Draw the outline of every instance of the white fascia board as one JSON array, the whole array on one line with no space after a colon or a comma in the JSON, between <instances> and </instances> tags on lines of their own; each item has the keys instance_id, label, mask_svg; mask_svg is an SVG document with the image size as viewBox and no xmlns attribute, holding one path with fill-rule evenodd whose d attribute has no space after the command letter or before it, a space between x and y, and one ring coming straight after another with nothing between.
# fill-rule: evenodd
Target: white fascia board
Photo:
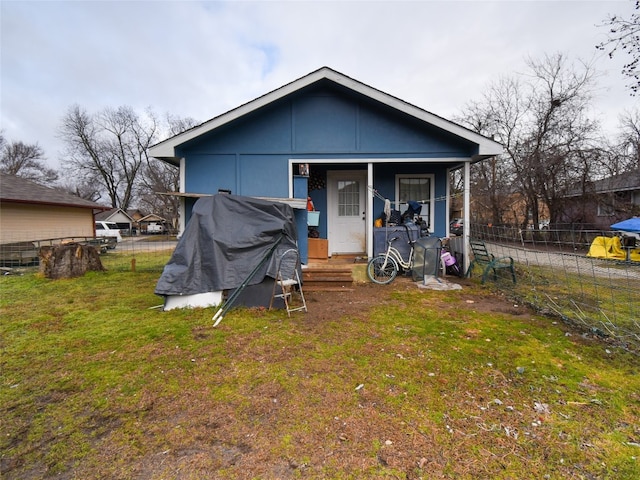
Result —
<instances>
[{"instance_id":1,"label":"white fascia board","mask_svg":"<svg viewBox=\"0 0 640 480\"><path fill-rule=\"evenodd\" d=\"M383 92L374 88L330 70L330 74L326 74L326 78L380 102L396 110L400 111L479 145L479 155L486 155L490 156L497 155L503 152L503 147L501 144L452 122Z\"/></svg>"},{"instance_id":2,"label":"white fascia board","mask_svg":"<svg viewBox=\"0 0 640 480\"><path fill-rule=\"evenodd\" d=\"M306 86L311 84L324 77L320 70L307 76L277 89L258 98L210 120L192 129L164 141L151 147L149 151L151 156L158 158L173 158L175 155L175 148L206 133L274 102Z\"/></svg>"},{"instance_id":3,"label":"white fascia board","mask_svg":"<svg viewBox=\"0 0 640 480\"><path fill-rule=\"evenodd\" d=\"M160 159L175 159L174 146L169 144L170 139L164 141L149 148L149 156Z\"/></svg>"},{"instance_id":4,"label":"white fascia board","mask_svg":"<svg viewBox=\"0 0 640 480\"><path fill-rule=\"evenodd\" d=\"M348 157L305 158L288 159L290 164L298 164L302 163L317 164L338 164L342 161L347 161L351 164L366 164L370 163L374 164L379 163L462 163L471 159L468 157L418 157L404 158L400 157L380 158L355 158L346 156Z\"/></svg>"}]
</instances>

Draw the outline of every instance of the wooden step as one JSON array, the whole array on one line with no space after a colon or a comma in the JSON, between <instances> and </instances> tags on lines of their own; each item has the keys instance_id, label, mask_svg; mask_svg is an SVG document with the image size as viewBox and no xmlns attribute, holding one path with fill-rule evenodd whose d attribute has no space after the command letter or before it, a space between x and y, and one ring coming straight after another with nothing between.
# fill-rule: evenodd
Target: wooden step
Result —
<instances>
[{"instance_id":1,"label":"wooden step","mask_svg":"<svg viewBox=\"0 0 640 480\"><path fill-rule=\"evenodd\" d=\"M343 268L311 267L303 270L303 287L305 291L334 291L338 290L343 291L346 289L352 290L353 283L352 270L349 268Z\"/></svg>"}]
</instances>

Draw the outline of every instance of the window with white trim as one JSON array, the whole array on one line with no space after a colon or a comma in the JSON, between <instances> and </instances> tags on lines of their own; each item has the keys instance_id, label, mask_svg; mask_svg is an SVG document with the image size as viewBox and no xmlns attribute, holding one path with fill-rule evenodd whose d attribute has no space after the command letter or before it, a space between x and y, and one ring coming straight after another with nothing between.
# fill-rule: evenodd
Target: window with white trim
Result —
<instances>
[{"instance_id":1,"label":"window with white trim","mask_svg":"<svg viewBox=\"0 0 640 480\"><path fill-rule=\"evenodd\" d=\"M396 177L396 197L395 208L403 213L408 209L407 201L416 201L422 205L420 216L427 223L429 230L432 230L431 218L433 214L434 196L434 175L430 174L398 174Z\"/></svg>"}]
</instances>

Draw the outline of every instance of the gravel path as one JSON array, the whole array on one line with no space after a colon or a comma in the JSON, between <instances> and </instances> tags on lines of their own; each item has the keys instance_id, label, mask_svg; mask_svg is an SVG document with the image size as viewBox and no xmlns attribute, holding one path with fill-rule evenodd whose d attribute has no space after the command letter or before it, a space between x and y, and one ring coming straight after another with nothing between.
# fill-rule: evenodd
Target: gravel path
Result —
<instances>
[{"instance_id":1,"label":"gravel path","mask_svg":"<svg viewBox=\"0 0 640 480\"><path fill-rule=\"evenodd\" d=\"M587 257L581 254L567 253L528 249L523 247L507 246L500 244L485 242L489 251L496 256L511 256L517 264L532 266L557 266L561 273L574 273L591 277L609 278L613 281L634 280L640 279L640 262L627 262Z\"/></svg>"}]
</instances>

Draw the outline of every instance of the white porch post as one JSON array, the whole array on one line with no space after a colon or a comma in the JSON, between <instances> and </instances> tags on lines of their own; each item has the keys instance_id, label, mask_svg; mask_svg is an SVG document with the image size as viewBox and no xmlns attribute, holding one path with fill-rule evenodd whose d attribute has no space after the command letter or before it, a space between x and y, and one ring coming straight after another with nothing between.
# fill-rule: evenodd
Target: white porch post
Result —
<instances>
[{"instance_id":1,"label":"white porch post","mask_svg":"<svg viewBox=\"0 0 640 480\"><path fill-rule=\"evenodd\" d=\"M464 161L464 171L463 188L464 192L463 201L463 235L464 243L463 248L464 262L463 264L464 272L467 272L470 263L469 254L470 212L470 161Z\"/></svg>"},{"instance_id":2,"label":"white porch post","mask_svg":"<svg viewBox=\"0 0 640 480\"><path fill-rule=\"evenodd\" d=\"M368 187L373 187L373 163L369 162L367 166L366 213L365 217L366 225L366 251L368 259L373 257L373 191Z\"/></svg>"},{"instance_id":3,"label":"white porch post","mask_svg":"<svg viewBox=\"0 0 640 480\"><path fill-rule=\"evenodd\" d=\"M186 198L182 196L179 199L179 233L182 234L184 233L186 225L185 216L186 218ZM180 193L186 193L185 164L185 157L180 158L179 175L179 189Z\"/></svg>"}]
</instances>

